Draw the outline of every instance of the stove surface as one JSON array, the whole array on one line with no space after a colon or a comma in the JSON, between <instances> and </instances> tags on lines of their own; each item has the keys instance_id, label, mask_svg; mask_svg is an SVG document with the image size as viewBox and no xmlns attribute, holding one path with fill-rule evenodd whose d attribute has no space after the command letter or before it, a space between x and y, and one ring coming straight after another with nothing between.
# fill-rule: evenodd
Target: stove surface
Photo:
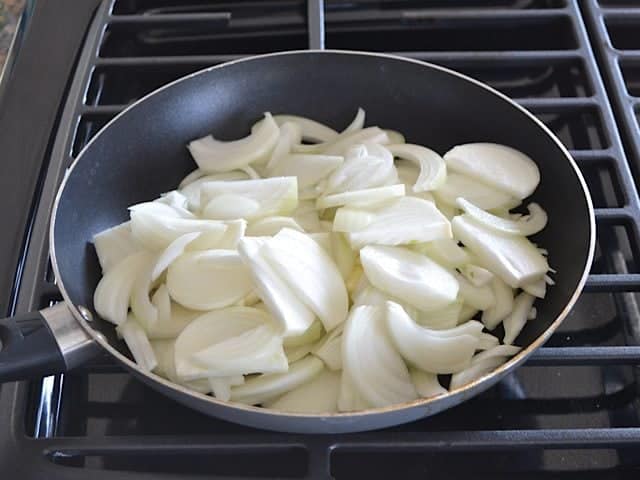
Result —
<instances>
[{"instance_id":1,"label":"stove surface","mask_svg":"<svg viewBox=\"0 0 640 480\"><path fill-rule=\"evenodd\" d=\"M8 478L102 479L287 477L292 478L450 478L472 473L477 478L639 478L640 470L640 397L638 387L640 356L640 262L638 245L640 216L636 171L640 165L637 117L640 50L633 28L640 28L640 9L625 1L530 0L448 1L291 1L111 0L87 2L61 0L68 9L53 8L45 1L33 2L29 28L5 92L25 95L38 70L20 57L25 51L42 56L64 44L66 55L51 53L58 65L47 82L46 103L31 102L19 112L15 95L0 98L24 125L44 109L48 116L33 124L37 135L25 137L24 126L12 140L2 128L9 120L0 113L0 143L15 149L28 138L35 146L25 160L10 168L12 177L0 178L0 192L33 207L19 219L6 208L14 250L0 258L0 266L11 266L0 286L15 284L14 294L5 300L7 311L40 308L60 300L48 260L46 231L53 197L66 167L94 134L127 104L169 81L205 67L250 54L313 47L385 51L442 64L482 80L514 98L544 121L571 151L588 181L596 209L598 236L596 257L585 293L557 333L526 365L485 394L441 414L404 426L362 434L319 436L290 435L257 430L209 418L180 406L142 385L105 357L71 373L0 386L0 471ZM49 24L58 22L69 29L66 34L52 33ZM10 186L14 180L27 172L29 180Z\"/></svg>"}]
</instances>

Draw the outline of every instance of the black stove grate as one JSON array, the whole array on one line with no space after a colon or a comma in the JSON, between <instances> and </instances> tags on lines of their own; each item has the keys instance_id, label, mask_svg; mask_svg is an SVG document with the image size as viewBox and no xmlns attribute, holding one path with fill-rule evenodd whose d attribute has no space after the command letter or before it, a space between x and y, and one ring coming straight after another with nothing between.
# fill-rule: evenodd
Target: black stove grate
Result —
<instances>
[{"instance_id":1,"label":"black stove grate","mask_svg":"<svg viewBox=\"0 0 640 480\"><path fill-rule=\"evenodd\" d=\"M47 240L48 216L57 185L76 154L103 125L129 103L169 81L199 69L245 55L296 48L321 47L385 51L445 65L489 83L514 98L542 119L567 145L585 175L595 201L598 229L598 248L585 293L558 332L525 366L485 394L440 415L396 428L354 435L308 436L266 432L211 419L180 406L143 386L105 357L68 374L3 386L0 392L0 467L20 473L16 478L200 478L244 478L248 477L339 478L448 478L471 473L480 478L636 478L640 472L640 402L637 367L640 363L640 310L637 293L640 288L640 202L604 86L577 0L507 0L446 2L442 1L309 1L283 0L227 2L161 0L111 0L101 3L90 26L62 112L33 225L16 306L19 311L38 308L60 300L48 263ZM619 83L608 84L617 111L625 93ZM638 138L637 125L620 118L625 139ZM592 1L584 9L597 20L598 6ZM640 161L636 151L629 150L632 161Z\"/></svg>"}]
</instances>

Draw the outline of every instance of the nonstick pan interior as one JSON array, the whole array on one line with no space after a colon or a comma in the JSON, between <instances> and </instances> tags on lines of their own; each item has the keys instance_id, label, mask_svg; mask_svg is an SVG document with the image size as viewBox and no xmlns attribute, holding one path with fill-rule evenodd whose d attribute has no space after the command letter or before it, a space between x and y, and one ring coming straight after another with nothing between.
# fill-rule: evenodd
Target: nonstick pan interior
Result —
<instances>
[{"instance_id":1,"label":"nonstick pan interior","mask_svg":"<svg viewBox=\"0 0 640 480\"><path fill-rule=\"evenodd\" d=\"M325 51L276 54L233 63L196 74L162 89L121 114L85 148L68 177L58 203L53 234L59 281L72 303L93 308L92 295L101 274L91 241L93 234L128 219L127 206L148 200L176 187L181 178L196 167L185 147L186 142L210 133L221 139L235 139L246 135L250 127L265 111L303 115L319 120L339 130L351 120L359 106L367 111L367 125L377 125L402 132L408 141L426 145L442 154L457 144L481 141L503 143L524 151L536 161L541 171L541 183L532 199L541 204L549 214L549 225L535 240L548 249L551 266L557 270L555 286L548 289L547 298L537 303L538 318L528 323L516 343L525 347L544 332L565 308L582 278L592 242L590 207L582 183L566 153L531 117L510 102L478 84L439 68L388 56ZM90 325L104 334L111 344L128 356L128 351L116 338L113 326L98 319Z\"/></svg>"}]
</instances>

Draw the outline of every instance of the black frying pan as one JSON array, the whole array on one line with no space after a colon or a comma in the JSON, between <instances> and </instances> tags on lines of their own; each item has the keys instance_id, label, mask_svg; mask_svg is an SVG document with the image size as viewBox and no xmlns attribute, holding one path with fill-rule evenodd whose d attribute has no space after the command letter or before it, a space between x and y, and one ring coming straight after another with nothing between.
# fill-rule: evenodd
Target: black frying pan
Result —
<instances>
[{"instance_id":1,"label":"black frying pan","mask_svg":"<svg viewBox=\"0 0 640 480\"><path fill-rule=\"evenodd\" d=\"M165 86L126 109L97 134L78 157L62 183L52 213L50 239L53 266L65 303L53 308L0 321L0 337L5 347L0 353L0 381L52 373L79 364L101 347L149 386L201 412L243 424L275 430L303 432L345 432L379 428L409 421L447 409L490 387L519 364L549 338L579 296L591 264L595 242L594 210L584 181L569 153L541 122L501 94L472 79L438 66L387 55L333 51L301 51L259 56L206 69ZM550 264L557 269L556 284L542 301L537 302L538 319L527 324L515 343L526 348L489 375L446 396L361 412L329 415L295 415L227 403L188 390L138 368L123 343L116 338L114 326L94 316L92 298L101 273L91 241L93 235L128 218L127 206L153 198L171 189L195 166L184 145L189 141L213 132L217 138L234 139L246 135L249 127L266 111L308 116L338 128L346 124L359 106L367 111L367 123L401 131L409 142L423 144L443 154L456 144L481 141L507 144L525 152L539 164L542 180L532 199L548 210L549 226L534 239L549 250Z\"/></svg>"}]
</instances>

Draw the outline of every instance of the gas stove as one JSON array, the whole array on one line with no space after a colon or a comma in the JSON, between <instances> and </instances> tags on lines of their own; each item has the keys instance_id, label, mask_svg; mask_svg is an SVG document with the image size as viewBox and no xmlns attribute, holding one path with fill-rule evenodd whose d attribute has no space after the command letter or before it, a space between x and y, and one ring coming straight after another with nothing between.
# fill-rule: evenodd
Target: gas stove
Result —
<instances>
[{"instance_id":1,"label":"gas stove","mask_svg":"<svg viewBox=\"0 0 640 480\"><path fill-rule=\"evenodd\" d=\"M69 164L92 136L128 104L165 83L202 68L248 55L292 49L325 48L383 51L444 65L479 79L508 94L543 120L572 152L589 185L596 209L599 246L585 293L556 334L524 367L484 394L442 414L396 428L358 434L322 436L293 435L261 431L202 416L151 391L105 357L67 374L0 386L0 473L6 479L271 478L457 478L465 474L488 479L513 478L640 478L640 309L638 302L640 287L640 203L637 190L640 173L640 99L640 8L631 1L602 0L378 1L268 0L264 1L144 0L35 0L27 7L12 61L0 86L0 143L2 147L0 265L0 308L8 313L41 308L60 300L48 259L48 218L56 188Z\"/></svg>"}]
</instances>

